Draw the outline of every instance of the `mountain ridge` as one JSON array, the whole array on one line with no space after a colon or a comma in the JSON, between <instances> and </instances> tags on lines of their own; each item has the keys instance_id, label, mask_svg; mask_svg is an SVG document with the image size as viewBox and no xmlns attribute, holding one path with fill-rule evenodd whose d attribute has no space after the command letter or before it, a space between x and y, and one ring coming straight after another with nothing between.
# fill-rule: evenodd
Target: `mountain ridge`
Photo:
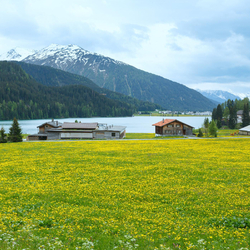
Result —
<instances>
[{"instance_id":1,"label":"mountain ridge","mask_svg":"<svg viewBox=\"0 0 250 250\"><path fill-rule=\"evenodd\" d=\"M242 98L238 96L227 91L217 90L199 90L197 89L198 93L199 92L206 97L219 103L222 103L228 100L228 99L233 100L237 99L241 99Z\"/></svg>"},{"instance_id":2,"label":"mountain ridge","mask_svg":"<svg viewBox=\"0 0 250 250\"><path fill-rule=\"evenodd\" d=\"M76 45L59 45L53 44L33 53L22 60L21 61L33 64L48 66L66 71L75 74L81 75L87 77L103 89L105 88L115 92L121 93L131 97L161 105L164 108L171 110L195 110L199 111L212 110L215 104L202 95L198 92L185 86L162 77L136 68L130 65L99 54L87 51Z\"/></svg>"},{"instance_id":3,"label":"mountain ridge","mask_svg":"<svg viewBox=\"0 0 250 250\"><path fill-rule=\"evenodd\" d=\"M183 85L153 74L144 71L122 62L94 53L87 51L76 45L70 45L66 46L62 45L51 45L26 58L22 61L33 64L49 66L76 74L84 76L90 79L100 87L124 94L141 100L156 103L167 109L174 110L196 110L198 111L211 110L215 107L213 103L198 92Z\"/></svg>"}]
</instances>

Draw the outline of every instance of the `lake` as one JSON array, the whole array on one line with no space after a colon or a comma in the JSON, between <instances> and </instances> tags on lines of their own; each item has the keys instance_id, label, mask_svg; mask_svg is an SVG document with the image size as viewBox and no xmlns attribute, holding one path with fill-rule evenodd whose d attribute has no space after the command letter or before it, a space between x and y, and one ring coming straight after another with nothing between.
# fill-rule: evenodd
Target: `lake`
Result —
<instances>
[{"instance_id":1,"label":"lake","mask_svg":"<svg viewBox=\"0 0 250 250\"><path fill-rule=\"evenodd\" d=\"M176 119L182 122L192 126L197 129L201 127L203 123L205 118L204 116L198 117L197 116L193 117L185 117L169 116L171 117L163 116L135 116L133 117L112 117L108 118L106 117L84 118L76 118L54 119L60 122L75 122L75 120L81 121L82 123L95 122L101 123L105 123L109 125L115 125L126 126L126 133L155 133L155 127L151 125L160 121L164 118L165 119ZM50 119L41 119L37 120L18 120L24 134L33 134L38 132L38 126L46 122L51 121ZM0 128L3 126L7 134L9 131L12 121L0 121Z\"/></svg>"}]
</instances>

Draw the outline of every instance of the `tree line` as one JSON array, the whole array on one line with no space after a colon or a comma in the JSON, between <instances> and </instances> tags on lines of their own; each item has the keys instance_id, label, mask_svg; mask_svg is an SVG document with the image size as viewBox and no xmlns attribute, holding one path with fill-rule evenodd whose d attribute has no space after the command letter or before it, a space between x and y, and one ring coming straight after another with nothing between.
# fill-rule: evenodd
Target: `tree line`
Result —
<instances>
[{"instance_id":1,"label":"tree line","mask_svg":"<svg viewBox=\"0 0 250 250\"><path fill-rule=\"evenodd\" d=\"M249 99L247 98L242 99L244 100L228 100L222 104L218 104L217 108L214 108L212 114L212 120L216 121L217 127L220 128L223 126L227 126L231 129L235 129L237 126L244 127L248 125L250 125L249 108ZM237 111L240 111L238 110L242 110L242 123L237 125Z\"/></svg>"}]
</instances>

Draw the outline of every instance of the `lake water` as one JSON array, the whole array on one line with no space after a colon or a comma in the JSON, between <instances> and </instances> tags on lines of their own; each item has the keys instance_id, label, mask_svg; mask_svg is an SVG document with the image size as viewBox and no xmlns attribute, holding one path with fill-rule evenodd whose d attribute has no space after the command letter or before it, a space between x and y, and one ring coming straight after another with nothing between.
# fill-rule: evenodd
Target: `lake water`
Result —
<instances>
[{"instance_id":1,"label":"lake water","mask_svg":"<svg viewBox=\"0 0 250 250\"><path fill-rule=\"evenodd\" d=\"M54 119L60 122L75 122L75 120L81 121L83 123L93 122L104 123L110 125L114 124L112 125L126 126L126 133L155 133L155 127L151 125L160 121L164 118L165 119L176 119L182 122L192 126L197 129L201 127L204 121L205 117L187 117L169 116L171 117L163 116L136 116L134 117L113 117L107 118L103 117L87 118L74 118L58 119ZM40 119L38 120L20 120L18 121L21 127L24 134L33 134L38 132L38 126L46 122L51 121L50 119ZM0 128L3 126L7 134L9 131L12 121L0 121Z\"/></svg>"}]
</instances>

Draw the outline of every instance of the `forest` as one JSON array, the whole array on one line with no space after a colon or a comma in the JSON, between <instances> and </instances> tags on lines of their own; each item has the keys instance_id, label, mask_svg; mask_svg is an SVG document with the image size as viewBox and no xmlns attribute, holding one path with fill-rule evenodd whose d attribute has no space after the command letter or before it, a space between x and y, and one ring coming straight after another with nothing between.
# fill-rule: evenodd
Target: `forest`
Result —
<instances>
[{"instance_id":1,"label":"forest","mask_svg":"<svg viewBox=\"0 0 250 250\"><path fill-rule=\"evenodd\" d=\"M2 61L0 64L0 120L10 120L15 117L18 119L39 119L56 118L79 117L88 117L99 116L101 117L130 116L135 112L136 108L135 106L118 100L112 100L88 87L81 85L70 85L59 87L46 86L37 82L24 71L17 63Z\"/></svg>"}]
</instances>

